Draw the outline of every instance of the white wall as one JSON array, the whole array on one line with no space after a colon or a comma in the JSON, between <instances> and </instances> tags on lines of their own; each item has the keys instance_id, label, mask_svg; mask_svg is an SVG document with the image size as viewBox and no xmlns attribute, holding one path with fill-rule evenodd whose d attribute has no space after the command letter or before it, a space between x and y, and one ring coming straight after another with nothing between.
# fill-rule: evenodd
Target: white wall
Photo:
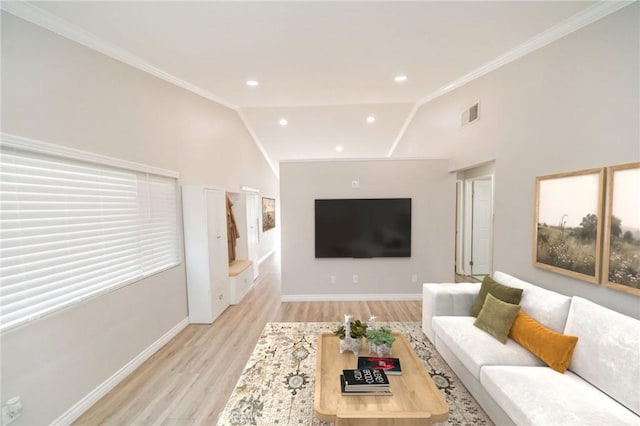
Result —
<instances>
[{"instance_id":1,"label":"white wall","mask_svg":"<svg viewBox=\"0 0 640 426\"><path fill-rule=\"evenodd\" d=\"M354 296L363 299L394 299L411 298L422 291L421 283L427 281L449 281L453 280L454 250L455 175L447 171L448 160L365 160L357 161L280 162L282 236L282 294L284 300L353 300ZM314 254L314 199L319 198L394 198L412 198L412 256L408 258L338 259L315 259ZM360 181L360 189L351 189L352 180ZM354 285L351 277L356 273L360 281ZM416 283L411 282L412 273L419 275ZM336 284L329 282L332 275L336 276Z\"/></svg>"},{"instance_id":2,"label":"white wall","mask_svg":"<svg viewBox=\"0 0 640 426\"><path fill-rule=\"evenodd\" d=\"M640 303L637 297L532 267L532 249L535 176L631 162L640 160L640 110L639 106L640 46L640 5L636 3L612 15L427 104L420 109L393 156L397 157L443 155L451 158L450 169L455 170L490 160L495 160L495 216L494 269L504 271L562 293L584 297L634 317L640 317ZM459 124L461 110L480 100L480 121L463 128Z\"/></svg>"},{"instance_id":3,"label":"white wall","mask_svg":"<svg viewBox=\"0 0 640 426\"><path fill-rule=\"evenodd\" d=\"M278 197L278 182L235 112L51 33L4 12L2 16L2 126L3 132L177 171L183 184L207 184L238 192L243 185L259 189L266 194ZM1 335L1 400L18 395L22 397L25 413L14 425L48 424L57 418L187 317L186 288L184 264L170 270ZM261 254L274 249L276 237L262 239Z\"/></svg>"}]
</instances>

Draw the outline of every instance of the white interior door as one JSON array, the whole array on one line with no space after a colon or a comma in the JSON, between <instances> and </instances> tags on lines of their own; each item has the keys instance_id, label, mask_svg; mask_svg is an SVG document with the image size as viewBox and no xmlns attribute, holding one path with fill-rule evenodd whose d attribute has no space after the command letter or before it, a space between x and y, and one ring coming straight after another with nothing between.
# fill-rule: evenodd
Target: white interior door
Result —
<instances>
[{"instance_id":1,"label":"white interior door","mask_svg":"<svg viewBox=\"0 0 640 426\"><path fill-rule=\"evenodd\" d=\"M259 194L248 190L246 193L247 236L248 246L248 257L253 263L253 277L254 281L258 277L259 273L258 263L259 259L259 241L260 232L259 225L260 205Z\"/></svg>"},{"instance_id":2,"label":"white interior door","mask_svg":"<svg viewBox=\"0 0 640 426\"><path fill-rule=\"evenodd\" d=\"M208 249L210 274L210 284L211 292L210 296L211 304L211 316L213 320L224 311L229 304L229 287L228 264L226 209L225 191L213 190L207 189L205 191L207 214L207 226L209 250Z\"/></svg>"},{"instance_id":3,"label":"white interior door","mask_svg":"<svg viewBox=\"0 0 640 426\"><path fill-rule=\"evenodd\" d=\"M455 242L455 273L465 275L464 262L464 226L463 228L464 220L463 212L464 202L464 188L462 180L456 180L456 219Z\"/></svg>"},{"instance_id":4,"label":"white interior door","mask_svg":"<svg viewBox=\"0 0 640 426\"><path fill-rule=\"evenodd\" d=\"M471 260L470 262L472 275L485 275L491 273L492 253L492 180L490 179L478 179L472 181L472 208L471 251Z\"/></svg>"}]
</instances>

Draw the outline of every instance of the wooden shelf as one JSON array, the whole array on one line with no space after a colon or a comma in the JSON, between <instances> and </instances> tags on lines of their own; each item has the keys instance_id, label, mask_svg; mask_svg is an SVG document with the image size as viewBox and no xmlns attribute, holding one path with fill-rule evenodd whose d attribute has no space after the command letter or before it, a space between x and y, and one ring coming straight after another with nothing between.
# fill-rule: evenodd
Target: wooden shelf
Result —
<instances>
[{"instance_id":1,"label":"wooden shelf","mask_svg":"<svg viewBox=\"0 0 640 426\"><path fill-rule=\"evenodd\" d=\"M229 266L229 275L230 277L234 277L240 274L252 264L252 261L248 260L234 260Z\"/></svg>"}]
</instances>

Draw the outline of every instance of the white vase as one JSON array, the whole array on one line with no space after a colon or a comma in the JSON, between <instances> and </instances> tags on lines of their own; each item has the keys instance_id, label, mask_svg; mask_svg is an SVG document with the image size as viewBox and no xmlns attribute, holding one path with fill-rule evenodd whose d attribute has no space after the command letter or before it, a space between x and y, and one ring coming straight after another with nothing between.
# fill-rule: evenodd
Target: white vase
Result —
<instances>
[{"instance_id":1,"label":"white vase","mask_svg":"<svg viewBox=\"0 0 640 426\"><path fill-rule=\"evenodd\" d=\"M345 351L349 351L353 352L358 357L362 344L362 338L353 338L348 335L340 341L340 353L344 353Z\"/></svg>"},{"instance_id":2,"label":"white vase","mask_svg":"<svg viewBox=\"0 0 640 426\"><path fill-rule=\"evenodd\" d=\"M377 345L373 343L369 342L369 352L373 354L375 354L379 357L383 357L391 354L391 348L388 344Z\"/></svg>"},{"instance_id":3,"label":"white vase","mask_svg":"<svg viewBox=\"0 0 640 426\"><path fill-rule=\"evenodd\" d=\"M383 357L387 356L391 354L391 346L387 345L388 344L377 345L370 343L370 351L375 353L379 357Z\"/></svg>"}]
</instances>

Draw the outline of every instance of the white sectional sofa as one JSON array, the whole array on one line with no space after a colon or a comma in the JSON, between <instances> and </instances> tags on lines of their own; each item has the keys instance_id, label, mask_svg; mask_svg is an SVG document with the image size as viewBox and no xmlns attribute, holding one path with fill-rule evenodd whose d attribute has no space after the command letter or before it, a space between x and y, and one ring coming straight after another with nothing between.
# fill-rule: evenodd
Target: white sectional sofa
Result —
<instances>
[{"instance_id":1,"label":"white sectional sofa","mask_svg":"<svg viewBox=\"0 0 640 426\"><path fill-rule=\"evenodd\" d=\"M436 348L487 413L497 425L538 425L542 426L587 425L640 425L640 321L608 309L579 297L569 297L544 289L501 272L496 272L492 278L500 284L524 289L519 307L536 321L557 332L578 337L569 368L564 374L551 369L529 351L510 339L504 345L484 331L474 326L474 317L470 316L471 308L480 288L480 283L436 283L423 285L423 331L434 344Z\"/></svg>"}]
</instances>

